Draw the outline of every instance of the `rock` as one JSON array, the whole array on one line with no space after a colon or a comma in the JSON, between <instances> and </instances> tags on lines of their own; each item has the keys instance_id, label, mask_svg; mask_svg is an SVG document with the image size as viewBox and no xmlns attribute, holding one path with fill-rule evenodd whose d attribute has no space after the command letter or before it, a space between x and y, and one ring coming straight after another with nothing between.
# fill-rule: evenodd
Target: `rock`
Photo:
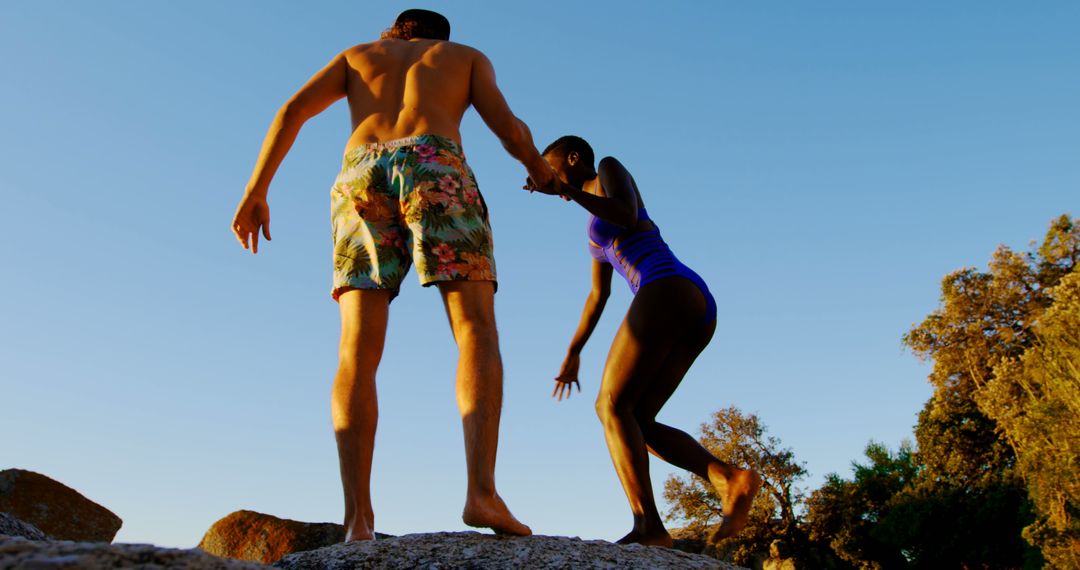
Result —
<instances>
[{"instance_id":1,"label":"rock","mask_svg":"<svg viewBox=\"0 0 1080 570\"><path fill-rule=\"evenodd\" d=\"M47 540L47 536L39 529L34 526L19 519L5 512L0 512L0 535L4 535L23 538L36 541Z\"/></svg>"},{"instance_id":2,"label":"rock","mask_svg":"<svg viewBox=\"0 0 1080 570\"><path fill-rule=\"evenodd\" d=\"M264 569L268 567L253 563L222 559L197 550L166 549L143 544L106 544L98 542L32 541L19 538L0 537L0 570L14 570L105 569L121 568L147 570L177 569L194 570L248 570Z\"/></svg>"},{"instance_id":3,"label":"rock","mask_svg":"<svg viewBox=\"0 0 1080 570\"><path fill-rule=\"evenodd\" d=\"M343 525L331 523L309 523L280 518L252 511L242 510L232 513L214 523L197 547L211 554L224 557L270 564L291 553L312 550L344 542L345 532ZM390 538L387 534L376 533L377 538Z\"/></svg>"},{"instance_id":4,"label":"rock","mask_svg":"<svg viewBox=\"0 0 1080 570\"><path fill-rule=\"evenodd\" d=\"M685 552L696 554L703 554L709 556L715 557L716 552L714 546L708 543L707 537L711 535L712 529L719 525L713 525L704 529L688 528L690 527L669 529L669 533L673 540L673 548Z\"/></svg>"},{"instance_id":5,"label":"rock","mask_svg":"<svg viewBox=\"0 0 1080 570\"><path fill-rule=\"evenodd\" d=\"M111 542L122 524L122 520L109 510L85 497L73 489L48 477L34 472L18 469L0 470L0 512L7 512L19 519L35 526L53 539L80 541Z\"/></svg>"},{"instance_id":6,"label":"rock","mask_svg":"<svg viewBox=\"0 0 1080 570\"><path fill-rule=\"evenodd\" d=\"M599 540L584 541L578 538L542 536L520 537L507 537L469 532L443 532L408 535L382 540L351 542L286 556L274 565L279 568L305 570L387 569L512 569L527 568L531 570L566 569L705 569L736 570L735 566L707 557L665 548L634 545L622 546Z\"/></svg>"}]
</instances>

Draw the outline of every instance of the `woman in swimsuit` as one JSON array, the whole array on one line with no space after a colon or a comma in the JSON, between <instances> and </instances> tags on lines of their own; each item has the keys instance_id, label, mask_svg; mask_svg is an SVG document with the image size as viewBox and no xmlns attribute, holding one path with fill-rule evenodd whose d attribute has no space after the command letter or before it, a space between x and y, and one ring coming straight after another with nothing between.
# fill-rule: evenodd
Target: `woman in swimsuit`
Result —
<instances>
[{"instance_id":1,"label":"woman in swimsuit","mask_svg":"<svg viewBox=\"0 0 1080 570\"><path fill-rule=\"evenodd\" d=\"M604 370L595 409L604 427L608 449L633 513L633 530L617 542L672 546L672 539L663 526L653 495L648 466L648 453L710 481L723 505L723 520L710 539L714 541L734 535L745 526L749 509L762 481L756 473L720 461L687 433L656 421L656 416L678 386L694 360L708 344L716 327L716 304L703 279L675 258L647 213L635 180L616 158L606 157L594 169L594 154L589 144L577 136L562 136L542 153L562 183L555 191L565 199L575 201L591 213L588 230L592 267L592 288L551 395L561 401L578 385L579 355L599 319L609 295L613 270L621 273L635 295L614 339ZM528 182L525 189L541 190Z\"/></svg>"}]
</instances>

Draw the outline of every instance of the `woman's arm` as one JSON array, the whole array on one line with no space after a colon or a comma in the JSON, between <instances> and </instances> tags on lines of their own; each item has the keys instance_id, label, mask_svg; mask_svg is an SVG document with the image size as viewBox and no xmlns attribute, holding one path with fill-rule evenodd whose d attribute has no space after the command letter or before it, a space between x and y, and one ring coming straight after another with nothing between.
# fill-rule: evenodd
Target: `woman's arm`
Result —
<instances>
[{"instance_id":1,"label":"woman's arm","mask_svg":"<svg viewBox=\"0 0 1080 570\"><path fill-rule=\"evenodd\" d=\"M578 327L571 342L559 374L556 378L556 385L552 395L560 400L570 395L572 385L577 384L579 393L581 388L578 378L578 370L580 362L580 353L596 327L610 294L610 289L613 267L609 264L594 260L592 266L592 288L584 306Z\"/></svg>"},{"instance_id":2,"label":"woman's arm","mask_svg":"<svg viewBox=\"0 0 1080 570\"><path fill-rule=\"evenodd\" d=\"M579 189L565 185L561 185L561 193L579 204L595 216L610 223L626 228L636 226L639 206L636 192L630 174L618 160L612 157L606 157L600 161L597 172L598 181L606 196L594 195Z\"/></svg>"},{"instance_id":3,"label":"woman's arm","mask_svg":"<svg viewBox=\"0 0 1080 570\"><path fill-rule=\"evenodd\" d=\"M238 240L247 250L250 238L252 253L257 253L259 230L269 240L269 209L266 201L269 185L280 164L292 146L302 125L309 119L320 113L336 101L346 96L347 62L343 52L316 74L279 109L265 137L255 166L233 220L233 230Z\"/></svg>"},{"instance_id":4,"label":"woman's arm","mask_svg":"<svg viewBox=\"0 0 1080 570\"><path fill-rule=\"evenodd\" d=\"M584 306L580 322L568 350L568 354L580 354L591 335L603 312L610 292L613 269L611 265L594 259L592 265L592 288Z\"/></svg>"}]
</instances>

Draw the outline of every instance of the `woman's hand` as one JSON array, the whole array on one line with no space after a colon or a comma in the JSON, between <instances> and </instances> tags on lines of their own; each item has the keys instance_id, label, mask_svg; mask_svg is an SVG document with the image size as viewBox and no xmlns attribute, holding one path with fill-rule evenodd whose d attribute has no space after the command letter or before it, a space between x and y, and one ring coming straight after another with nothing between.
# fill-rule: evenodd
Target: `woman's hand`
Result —
<instances>
[{"instance_id":1,"label":"woman's hand","mask_svg":"<svg viewBox=\"0 0 1080 570\"><path fill-rule=\"evenodd\" d=\"M556 384L551 396L559 401L565 398L569 398L573 391L573 386L577 385L579 394L581 390L578 378L578 372L580 361L579 355L571 353L567 355L561 367L559 374L555 379Z\"/></svg>"}]
</instances>

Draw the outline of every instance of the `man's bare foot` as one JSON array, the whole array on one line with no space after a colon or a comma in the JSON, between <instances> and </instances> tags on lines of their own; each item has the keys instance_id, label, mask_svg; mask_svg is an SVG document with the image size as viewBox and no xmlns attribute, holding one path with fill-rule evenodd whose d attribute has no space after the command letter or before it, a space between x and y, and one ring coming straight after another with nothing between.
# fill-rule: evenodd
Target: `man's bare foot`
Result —
<instances>
[{"instance_id":1,"label":"man's bare foot","mask_svg":"<svg viewBox=\"0 0 1080 570\"><path fill-rule=\"evenodd\" d=\"M345 542L371 540L375 540L374 532L368 529L351 529L346 532Z\"/></svg>"},{"instance_id":2,"label":"man's bare foot","mask_svg":"<svg viewBox=\"0 0 1080 570\"><path fill-rule=\"evenodd\" d=\"M710 542L714 543L737 534L745 527L753 501L762 484L761 476L750 470L739 469L729 465L715 464L709 467L709 479L721 499L723 508L723 519L719 527L715 530L710 538Z\"/></svg>"},{"instance_id":3,"label":"man's bare foot","mask_svg":"<svg viewBox=\"0 0 1080 570\"><path fill-rule=\"evenodd\" d=\"M634 530L616 542L618 544L639 544L647 546L660 546L670 548L673 546L673 541L670 535L665 529L661 528L658 532L645 532Z\"/></svg>"},{"instance_id":4,"label":"man's bare foot","mask_svg":"<svg viewBox=\"0 0 1080 570\"><path fill-rule=\"evenodd\" d=\"M373 517L369 515L364 517L364 521L359 523L351 523L346 520L345 527L346 531L345 542L368 540L375 540Z\"/></svg>"},{"instance_id":5,"label":"man's bare foot","mask_svg":"<svg viewBox=\"0 0 1080 570\"><path fill-rule=\"evenodd\" d=\"M517 520L510 512L500 497L496 495L482 499L468 498L462 517L463 522L469 526L481 528L490 528L497 534L503 534L517 536L528 536L532 534L531 529Z\"/></svg>"}]
</instances>

